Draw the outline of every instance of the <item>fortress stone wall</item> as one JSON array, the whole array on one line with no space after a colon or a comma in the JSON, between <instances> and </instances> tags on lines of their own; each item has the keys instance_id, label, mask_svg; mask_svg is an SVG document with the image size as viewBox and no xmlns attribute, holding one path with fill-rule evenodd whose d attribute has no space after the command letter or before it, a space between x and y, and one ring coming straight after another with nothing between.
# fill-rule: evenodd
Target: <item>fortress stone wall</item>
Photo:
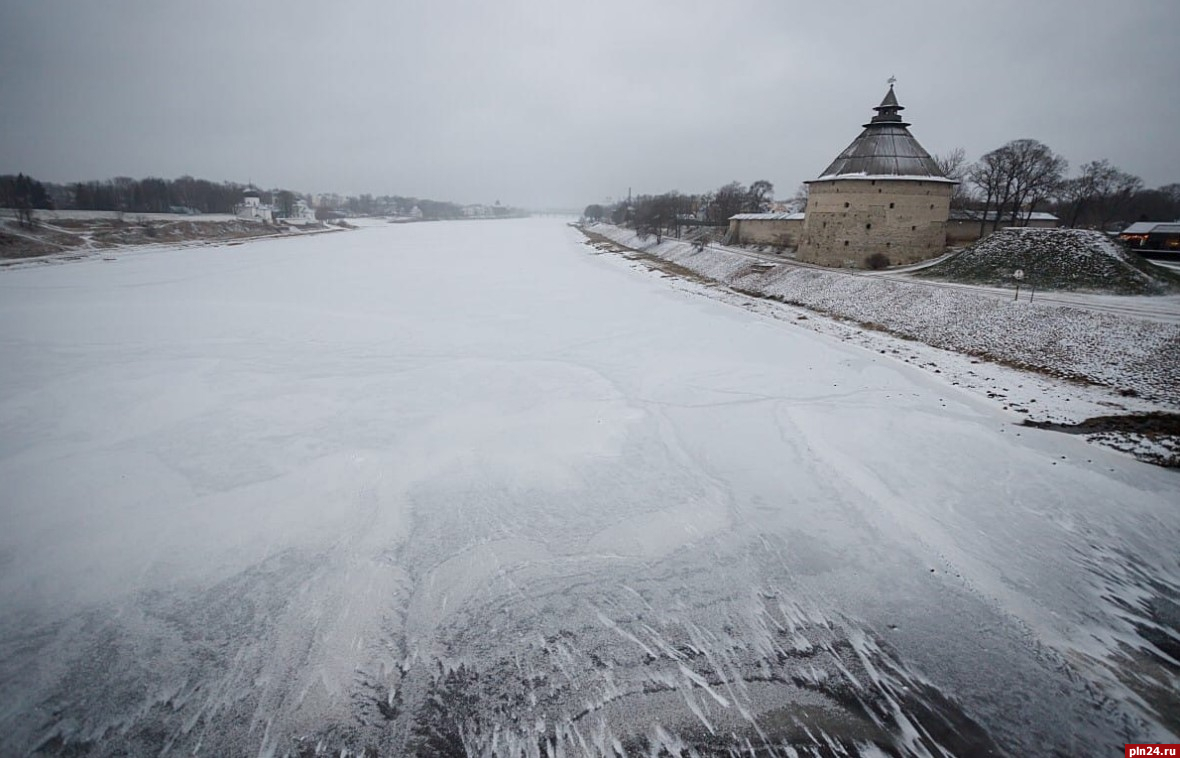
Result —
<instances>
[{"instance_id":1,"label":"fortress stone wall","mask_svg":"<svg viewBox=\"0 0 1180 758\"><path fill-rule=\"evenodd\" d=\"M809 199L798 251L798 258L804 261L838 267L866 267L866 257L876 253L884 254L892 264L912 263L935 257L943 252L946 244L947 223L953 183L932 177L928 180L912 179L848 179L817 180L809 183Z\"/></svg>"}]
</instances>

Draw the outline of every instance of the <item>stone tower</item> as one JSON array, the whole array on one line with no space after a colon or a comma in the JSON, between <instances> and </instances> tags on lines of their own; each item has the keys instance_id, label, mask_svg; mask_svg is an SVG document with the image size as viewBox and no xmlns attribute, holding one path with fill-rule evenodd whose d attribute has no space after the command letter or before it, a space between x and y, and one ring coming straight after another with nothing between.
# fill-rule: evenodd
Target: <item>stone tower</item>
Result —
<instances>
[{"instance_id":1,"label":"stone tower","mask_svg":"<svg viewBox=\"0 0 1180 758\"><path fill-rule=\"evenodd\" d=\"M944 175L937 164L910 133L891 85L864 131L835 159L819 178L809 181L809 196L798 253L799 260L833 266L864 267L869 256L881 252L894 264L916 262L936 256L944 251L950 199L955 182Z\"/></svg>"}]
</instances>

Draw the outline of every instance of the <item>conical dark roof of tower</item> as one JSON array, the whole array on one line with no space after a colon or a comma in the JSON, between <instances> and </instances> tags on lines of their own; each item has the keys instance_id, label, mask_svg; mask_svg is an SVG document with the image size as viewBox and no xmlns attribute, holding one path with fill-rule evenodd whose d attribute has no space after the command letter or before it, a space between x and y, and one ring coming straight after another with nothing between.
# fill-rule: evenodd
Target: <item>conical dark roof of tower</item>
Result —
<instances>
[{"instance_id":1,"label":"conical dark roof of tower","mask_svg":"<svg viewBox=\"0 0 1180 758\"><path fill-rule=\"evenodd\" d=\"M821 175L819 179L850 178L910 178L918 180L949 181L933 159L909 132L910 123L904 122L899 112L905 108L899 104L891 84L881 104L873 109L878 112L864 127L864 131L835 159Z\"/></svg>"}]
</instances>

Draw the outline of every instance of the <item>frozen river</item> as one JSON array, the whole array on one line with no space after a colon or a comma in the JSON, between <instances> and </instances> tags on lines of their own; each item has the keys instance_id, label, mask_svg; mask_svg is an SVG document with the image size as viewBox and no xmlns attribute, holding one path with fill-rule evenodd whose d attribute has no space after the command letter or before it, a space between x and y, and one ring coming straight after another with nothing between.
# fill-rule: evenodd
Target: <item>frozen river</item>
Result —
<instances>
[{"instance_id":1,"label":"frozen river","mask_svg":"<svg viewBox=\"0 0 1180 758\"><path fill-rule=\"evenodd\" d=\"M347 233L150 253L0 272L0 755L165 755L478 755L817 754L1121 754L1123 742L1177 741L1180 733L1180 476L1063 435L1017 427L1012 414L904 363L692 293L582 245L578 232L553 219L376 226Z\"/></svg>"}]
</instances>

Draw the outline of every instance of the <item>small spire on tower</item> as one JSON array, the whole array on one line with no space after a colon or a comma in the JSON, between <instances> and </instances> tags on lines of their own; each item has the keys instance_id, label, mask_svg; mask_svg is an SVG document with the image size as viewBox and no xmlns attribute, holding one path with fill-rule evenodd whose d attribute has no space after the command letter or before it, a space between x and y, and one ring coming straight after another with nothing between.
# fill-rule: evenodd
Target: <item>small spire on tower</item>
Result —
<instances>
[{"instance_id":1,"label":"small spire on tower","mask_svg":"<svg viewBox=\"0 0 1180 758\"><path fill-rule=\"evenodd\" d=\"M880 105L874 108L878 115L873 117L870 123L903 123L899 112L905 108L899 104L892 84L897 80L891 76L888 81L889 85L889 89L886 93Z\"/></svg>"}]
</instances>

